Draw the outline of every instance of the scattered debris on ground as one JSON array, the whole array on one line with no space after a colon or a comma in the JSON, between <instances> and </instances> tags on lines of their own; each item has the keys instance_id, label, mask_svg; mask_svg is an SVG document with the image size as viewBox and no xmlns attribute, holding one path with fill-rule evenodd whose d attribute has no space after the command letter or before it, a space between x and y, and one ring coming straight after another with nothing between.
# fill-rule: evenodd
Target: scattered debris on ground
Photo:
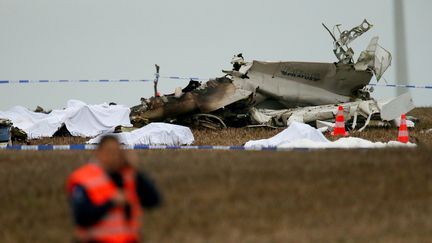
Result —
<instances>
[{"instance_id":1,"label":"scattered debris on ground","mask_svg":"<svg viewBox=\"0 0 432 243\"><path fill-rule=\"evenodd\" d=\"M399 126L399 117L413 109L414 105L409 93L385 100L374 100L370 95L373 90L369 85L372 78L380 79L391 64L392 58L391 54L378 44L378 37L373 37L365 50L360 53L354 62L354 50L350 47L351 43L371 29L373 25L365 19L360 25L348 30L341 30L337 24L332 31L323 24L333 39L333 49L337 62L322 63L312 62L290 62L286 61L268 62L255 60L250 62L244 60L243 54L235 55L231 61L232 70L222 70L225 75L202 83L192 79L185 88L177 87L172 94L160 94L157 88L159 78L160 66L156 65L156 73L154 83L154 96L149 98L141 98L141 104L129 108L113 103L97 105L88 105L80 101L71 100L65 109L48 111L38 105L34 112L18 106L4 112L0 112L0 118L5 118L13 122L11 130L12 140L19 141L36 138L58 136L71 136L92 137L109 132L124 132L132 126L139 128L154 122L161 122L182 125L194 128L204 128L216 130L231 127L286 127L295 122L308 123L324 132L333 130L338 107L342 105L346 128L350 131L363 132L367 126L385 128ZM412 128L420 121L415 117L408 117L407 126Z\"/></svg>"}]
</instances>

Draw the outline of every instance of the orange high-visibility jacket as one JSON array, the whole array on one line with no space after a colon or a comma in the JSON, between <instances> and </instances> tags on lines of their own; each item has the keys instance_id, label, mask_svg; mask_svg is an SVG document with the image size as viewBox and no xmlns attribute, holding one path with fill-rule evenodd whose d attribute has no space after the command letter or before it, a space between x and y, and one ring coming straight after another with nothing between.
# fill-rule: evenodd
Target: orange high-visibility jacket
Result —
<instances>
[{"instance_id":1,"label":"orange high-visibility jacket","mask_svg":"<svg viewBox=\"0 0 432 243\"><path fill-rule=\"evenodd\" d=\"M94 225L87 227L83 227L77 226L76 231L76 237L81 241L86 242L90 241L123 243L124 242L138 242L139 218L141 213L141 209L138 196L136 192L135 177L135 171L130 168L126 168L121 171L124 183L124 192L127 200L131 207L131 216L129 220L125 217L124 207L114 207L98 222ZM67 191L70 196L75 185L79 185L85 188L87 194L94 205L101 205L111 200L118 190L116 186L103 169L97 163L90 163L81 167L71 174L67 182Z\"/></svg>"}]
</instances>

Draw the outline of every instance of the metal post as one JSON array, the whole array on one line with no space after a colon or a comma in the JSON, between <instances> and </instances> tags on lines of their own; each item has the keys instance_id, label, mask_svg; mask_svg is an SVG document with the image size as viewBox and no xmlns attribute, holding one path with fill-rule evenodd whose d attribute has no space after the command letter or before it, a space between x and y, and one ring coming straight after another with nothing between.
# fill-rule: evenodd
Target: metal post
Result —
<instances>
[{"instance_id":1,"label":"metal post","mask_svg":"<svg viewBox=\"0 0 432 243\"><path fill-rule=\"evenodd\" d=\"M405 23L405 19L403 5L403 0L394 0L394 21L395 43L395 52L396 56L395 60L396 66L395 64L396 72L396 82L400 85L404 85L408 84L408 74L407 63L406 38ZM409 92L406 88L399 87L396 89L396 93L398 96L404 93Z\"/></svg>"},{"instance_id":2,"label":"metal post","mask_svg":"<svg viewBox=\"0 0 432 243\"><path fill-rule=\"evenodd\" d=\"M157 97L159 96L158 92L157 87L159 76L159 72L160 68L159 65L155 64L156 71L155 75L154 84L154 96Z\"/></svg>"}]
</instances>

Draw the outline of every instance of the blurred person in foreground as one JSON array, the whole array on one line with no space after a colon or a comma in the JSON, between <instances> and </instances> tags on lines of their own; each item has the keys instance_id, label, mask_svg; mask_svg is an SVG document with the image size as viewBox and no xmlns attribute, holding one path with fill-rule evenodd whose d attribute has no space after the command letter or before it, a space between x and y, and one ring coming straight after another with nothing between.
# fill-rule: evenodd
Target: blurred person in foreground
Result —
<instances>
[{"instance_id":1,"label":"blurred person in foreground","mask_svg":"<svg viewBox=\"0 0 432 243\"><path fill-rule=\"evenodd\" d=\"M123 151L119 142L115 136L109 135L102 137L95 153L95 161L86 164L79 168L71 174L67 181L67 193L72 209L76 230L76 241L88 243L105 242L132 243L139 242L139 224L142 208L150 209L159 205L161 200L160 196L154 184L142 173L136 170L136 164L138 160L136 153Z\"/></svg>"}]
</instances>

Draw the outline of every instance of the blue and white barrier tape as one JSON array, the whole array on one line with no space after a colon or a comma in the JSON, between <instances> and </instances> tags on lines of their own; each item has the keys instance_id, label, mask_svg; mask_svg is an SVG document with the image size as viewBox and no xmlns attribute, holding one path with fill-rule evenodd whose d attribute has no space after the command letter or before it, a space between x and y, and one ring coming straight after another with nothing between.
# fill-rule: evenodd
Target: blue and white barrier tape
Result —
<instances>
[{"instance_id":1,"label":"blue and white barrier tape","mask_svg":"<svg viewBox=\"0 0 432 243\"><path fill-rule=\"evenodd\" d=\"M34 80L26 79L24 80L0 80L0 84L18 84L39 83L103 83L112 82L116 83L129 82L151 82L154 80L152 79L90 79L68 80ZM161 76L159 77L164 79L183 80L196 80L198 81L207 80L209 79L194 77L188 77L168 76Z\"/></svg>"},{"instance_id":2,"label":"blue and white barrier tape","mask_svg":"<svg viewBox=\"0 0 432 243\"><path fill-rule=\"evenodd\" d=\"M160 78L171 79L186 80L191 80L202 81L209 80L209 78L192 77L187 77L171 76L160 76Z\"/></svg>"},{"instance_id":3,"label":"blue and white barrier tape","mask_svg":"<svg viewBox=\"0 0 432 243\"><path fill-rule=\"evenodd\" d=\"M0 84L18 84L39 83L96 83L117 82L150 82L154 80L148 79L118 79L114 80L102 79L96 79L98 80L92 79L82 79L80 80L0 80Z\"/></svg>"},{"instance_id":4,"label":"blue and white barrier tape","mask_svg":"<svg viewBox=\"0 0 432 243\"><path fill-rule=\"evenodd\" d=\"M280 148L276 147L254 148L249 148L242 146L210 146L205 145L195 146L168 146L162 145L158 146L152 145L135 145L131 146L125 145L123 147L124 149L143 150L226 150L241 151L245 150L250 151L294 151L292 150L301 151L307 151L312 149L306 148ZM39 151L67 150L94 150L97 145L85 144L74 144L70 145L22 145L0 146L0 150L16 150Z\"/></svg>"},{"instance_id":5,"label":"blue and white barrier tape","mask_svg":"<svg viewBox=\"0 0 432 243\"><path fill-rule=\"evenodd\" d=\"M0 80L0 84L16 84L39 83L109 83L138 82L152 82L154 79L90 79L68 80L37 80L26 79L22 80ZM388 84L370 83L369 86L381 87L404 88L427 89L432 89L432 85L422 85L400 84ZM182 80L191 80L202 81L209 80L209 78L192 77L170 76L159 76L163 79Z\"/></svg>"},{"instance_id":6,"label":"blue and white barrier tape","mask_svg":"<svg viewBox=\"0 0 432 243\"><path fill-rule=\"evenodd\" d=\"M408 88L425 89L432 89L432 85L421 85L399 84L384 84L372 83L368 85L370 86L381 87L385 87L402 88Z\"/></svg>"}]
</instances>

